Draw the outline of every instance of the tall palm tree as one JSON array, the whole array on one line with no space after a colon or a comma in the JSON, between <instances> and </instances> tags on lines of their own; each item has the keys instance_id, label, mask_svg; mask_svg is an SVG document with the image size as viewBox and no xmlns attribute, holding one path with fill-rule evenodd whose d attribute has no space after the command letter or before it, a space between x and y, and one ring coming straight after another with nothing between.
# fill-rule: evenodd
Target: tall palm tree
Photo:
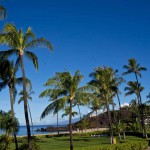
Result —
<instances>
[{"instance_id":1,"label":"tall palm tree","mask_svg":"<svg viewBox=\"0 0 150 150\"><path fill-rule=\"evenodd\" d=\"M30 50L34 48L40 47L42 46L52 50L53 48L52 44L47 40L44 38L36 38L34 33L33 33L31 28L29 27L25 33L24 33L22 29L18 30L17 29L13 24L9 24L9 23L5 25L3 29L3 33L0 34L0 44L4 44L8 46L10 49L6 51L1 51L0 54L0 58L7 57L9 57L13 55L17 56L17 60L16 63L19 63L21 68L23 81L24 102L24 111L26 123L28 138L28 142L29 148L30 150L32 149L31 140L31 136L29 119L28 114L26 88L25 74L24 61L24 56L33 62L34 65L37 70L38 68L38 59L36 55L31 51Z\"/></svg>"},{"instance_id":2,"label":"tall palm tree","mask_svg":"<svg viewBox=\"0 0 150 150\"><path fill-rule=\"evenodd\" d=\"M112 68L103 67L99 67L95 69L90 75L91 78L92 76L92 80L89 83L89 84L94 86L98 88L100 94L97 95L97 97L101 100L103 100L103 102L105 105L107 109L108 121L109 121L110 137L110 142L112 145L113 141L113 136L112 119L110 113L110 109L109 107L111 98L113 94L112 87L113 83L114 85L114 80L113 75L114 77L114 72Z\"/></svg>"},{"instance_id":3,"label":"tall palm tree","mask_svg":"<svg viewBox=\"0 0 150 150\"><path fill-rule=\"evenodd\" d=\"M8 86L10 95L11 112L12 118L13 130L15 142L16 148L16 150L18 149L17 139L16 136L16 132L15 132L16 130L14 121L15 121L14 109L14 105L13 107L15 101L16 93L17 93L16 86L17 84L21 84L23 80L21 77L19 78L16 77L16 74L18 70L18 66L15 66L14 61L10 62L7 60L2 60L4 61L0 63L0 70L4 70L0 72L0 91L6 87L7 86Z\"/></svg>"},{"instance_id":4,"label":"tall palm tree","mask_svg":"<svg viewBox=\"0 0 150 150\"><path fill-rule=\"evenodd\" d=\"M79 99L83 101L90 100L95 96L92 95L92 91L94 91L95 93L96 88L87 85L82 87L79 87L79 85L82 79L83 79L83 75L81 75L80 71L76 71L74 75L71 75L70 72L68 72L56 73L54 77L49 79L48 81L49 85L57 86L61 87L61 88L64 92L60 95L59 96L56 100L57 101L63 101L68 104L69 104L69 123L70 141L70 150L73 150L73 145L72 128L72 105L74 101L74 100Z\"/></svg>"},{"instance_id":5,"label":"tall palm tree","mask_svg":"<svg viewBox=\"0 0 150 150\"><path fill-rule=\"evenodd\" d=\"M34 137L33 124L31 112L30 105L29 107L29 102L27 102L29 113L31 121L32 127L32 134ZM32 101L32 99L31 95L34 94L34 90L33 92L31 88L29 88L29 91L27 93L27 99ZM19 96L21 96L18 101L18 104L20 104L23 100L24 102L23 91L22 89L19 94Z\"/></svg>"},{"instance_id":6,"label":"tall palm tree","mask_svg":"<svg viewBox=\"0 0 150 150\"><path fill-rule=\"evenodd\" d=\"M141 121L139 120L143 121L140 119L140 114L139 113L140 109L139 110L140 107L141 103L140 105L139 97L139 95L140 97L139 92L142 92L144 88L144 86L143 88L139 82L137 85L137 82L134 82L130 81L126 84L129 86L125 87L125 89L123 90L127 91L125 94L125 96L132 95L132 94L136 94L137 100L136 104L138 104L137 109L138 107L139 111L137 112L138 114L138 120ZM134 102L133 100L132 102Z\"/></svg>"},{"instance_id":7,"label":"tall palm tree","mask_svg":"<svg viewBox=\"0 0 150 150\"><path fill-rule=\"evenodd\" d=\"M141 73L139 72L144 71L148 70L144 67L141 67L139 63L136 62L138 61L134 58L132 58L128 60L128 65L124 65L123 68L126 69L126 70L127 71L122 74L125 75L133 73L135 75L137 86L138 88L139 81L138 76L141 77L142 77ZM140 92L140 89L138 89L139 95L139 99L138 97L139 101L140 106L139 104L141 118L141 122L143 131L143 136L147 137L145 125L144 123L143 110L142 105L143 107L142 102L142 100Z\"/></svg>"}]
</instances>

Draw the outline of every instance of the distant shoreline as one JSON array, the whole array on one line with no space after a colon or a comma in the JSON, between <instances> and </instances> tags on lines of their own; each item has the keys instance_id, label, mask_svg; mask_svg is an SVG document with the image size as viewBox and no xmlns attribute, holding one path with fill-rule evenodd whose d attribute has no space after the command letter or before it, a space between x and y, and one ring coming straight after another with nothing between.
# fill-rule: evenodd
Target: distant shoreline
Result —
<instances>
[{"instance_id":1,"label":"distant shoreline","mask_svg":"<svg viewBox=\"0 0 150 150\"><path fill-rule=\"evenodd\" d=\"M91 128L93 129L86 129L86 132L84 129L83 132L84 133L97 131L105 131L109 129L107 128L97 128L99 129L95 128ZM46 132L48 133L41 134L43 133L39 134L34 134L34 136L38 136L49 135L56 135L59 133L54 132L56 133L51 132L53 133ZM69 131L61 132L60 130L59 134L65 134L69 134ZM81 131L79 131L73 130L73 133L81 133ZM21 136L17 135L17 137L27 137L27 135L19 135Z\"/></svg>"}]
</instances>

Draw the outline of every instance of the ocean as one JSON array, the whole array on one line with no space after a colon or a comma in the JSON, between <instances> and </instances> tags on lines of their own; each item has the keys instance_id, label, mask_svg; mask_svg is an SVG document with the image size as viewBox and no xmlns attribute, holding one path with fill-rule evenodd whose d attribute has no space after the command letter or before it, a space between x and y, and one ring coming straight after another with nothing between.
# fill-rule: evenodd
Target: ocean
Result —
<instances>
[{"instance_id":1,"label":"ocean","mask_svg":"<svg viewBox=\"0 0 150 150\"><path fill-rule=\"evenodd\" d=\"M34 134L33 132L34 135L43 134L49 134L58 133L56 132L36 132L37 129L45 128L49 126L57 127L55 126L57 125L34 125L33 130ZM18 131L17 136L22 136L27 135L27 131L26 126L20 126L19 129L19 133ZM0 135L1 134L4 132L0 131ZM31 135L32 133L32 126L31 128ZM58 125L61 126L67 126L65 125Z\"/></svg>"}]
</instances>

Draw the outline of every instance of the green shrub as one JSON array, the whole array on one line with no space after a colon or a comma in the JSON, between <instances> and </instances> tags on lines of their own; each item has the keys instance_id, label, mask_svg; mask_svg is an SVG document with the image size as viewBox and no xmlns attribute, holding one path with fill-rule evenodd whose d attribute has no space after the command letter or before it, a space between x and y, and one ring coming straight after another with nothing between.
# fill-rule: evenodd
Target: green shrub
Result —
<instances>
[{"instance_id":1,"label":"green shrub","mask_svg":"<svg viewBox=\"0 0 150 150\"><path fill-rule=\"evenodd\" d=\"M28 143L27 142L23 142L19 147L19 150L28 150ZM32 150L40 150L39 144L38 146L35 140L32 140Z\"/></svg>"},{"instance_id":2,"label":"green shrub","mask_svg":"<svg viewBox=\"0 0 150 150\"><path fill-rule=\"evenodd\" d=\"M87 147L75 149L76 150L146 150L144 149L148 148L148 141L144 140L139 140L137 141L130 141L122 143L121 143L114 145L107 145L97 146Z\"/></svg>"},{"instance_id":3,"label":"green shrub","mask_svg":"<svg viewBox=\"0 0 150 150\"><path fill-rule=\"evenodd\" d=\"M11 142L11 138L7 135L1 135L0 138L0 150L4 150L9 149L10 144Z\"/></svg>"}]
</instances>

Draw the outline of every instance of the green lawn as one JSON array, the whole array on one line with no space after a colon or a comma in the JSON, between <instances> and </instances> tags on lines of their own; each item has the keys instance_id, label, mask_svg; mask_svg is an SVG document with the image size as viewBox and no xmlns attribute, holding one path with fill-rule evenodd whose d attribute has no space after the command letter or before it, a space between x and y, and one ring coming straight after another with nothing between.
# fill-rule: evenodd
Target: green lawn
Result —
<instances>
[{"instance_id":1,"label":"green lawn","mask_svg":"<svg viewBox=\"0 0 150 150\"><path fill-rule=\"evenodd\" d=\"M36 138L38 145L40 145L41 150L65 150L69 149L69 136L65 137L56 137L48 138L44 136L40 136ZM89 147L99 145L108 145L109 143L109 137L96 137L96 138L88 136L89 135L85 136L75 135L73 138L74 144L74 148ZM127 136L127 140L129 140L142 139L137 137L132 136ZM14 148L14 144L11 144L11 150L15 149ZM21 144L21 141L18 143ZM119 142L118 138L117 141L118 142Z\"/></svg>"}]
</instances>

